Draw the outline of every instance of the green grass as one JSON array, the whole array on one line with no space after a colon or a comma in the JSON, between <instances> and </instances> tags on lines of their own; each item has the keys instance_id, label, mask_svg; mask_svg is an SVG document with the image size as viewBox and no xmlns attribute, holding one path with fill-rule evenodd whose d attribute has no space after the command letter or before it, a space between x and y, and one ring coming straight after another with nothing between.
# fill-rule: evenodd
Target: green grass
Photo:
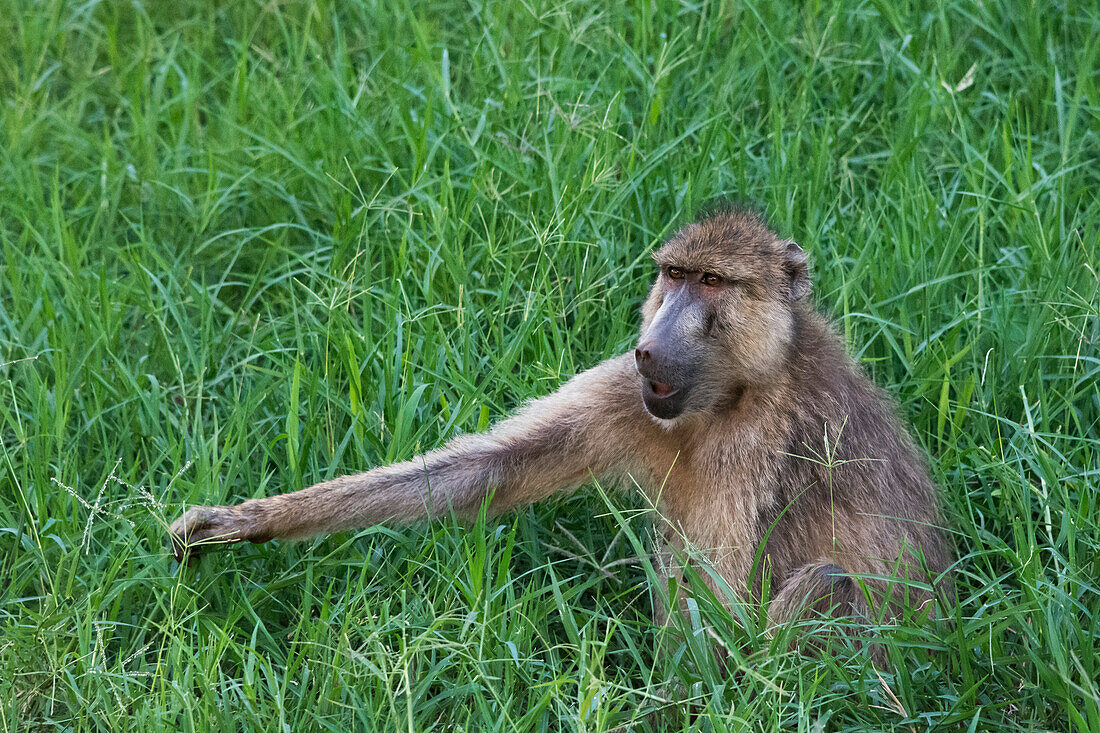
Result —
<instances>
[{"instance_id":1,"label":"green grass","mask_svg":"<svg viewBox=\"0 0 1100 733\"><path fill-rule=\"evenodd\" d=\"M608 730L620 726L746 730L1100 730L1100 292L1100 8L1089 2L827 0L778 6L762 2L489 3L0 2L0 728L7 730ZM735 621L704 597L680 649L660 657L644 566L633 562L646 521L639 499L592 489L465 528L453 522L348 533L295 545L248 546L180 569L164 545L165 525L188 504L240 501L415 455L458 433L476 430L632 343L656 245L708 198L731 194L759 201L781 234L797 239L813 256L816 298L874 378L896 396L932 462L956 536L958 598L943 626L877 629L892 663L878 675L851 649L822 657L795 654L764 634L754 608ZM730 649L732 674L720 675L694 625L708 624ZM695 716L648 717L674 690L694 700Z\"/></svg>"}]
</instances>

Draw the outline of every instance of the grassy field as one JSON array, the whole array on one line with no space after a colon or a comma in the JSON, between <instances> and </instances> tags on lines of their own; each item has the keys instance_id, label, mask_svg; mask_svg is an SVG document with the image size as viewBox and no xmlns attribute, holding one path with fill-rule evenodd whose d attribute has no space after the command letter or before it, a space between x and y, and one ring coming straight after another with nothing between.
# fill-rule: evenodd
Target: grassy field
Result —
<instances>
[{"instance_id":1,"label":"grassy field","mask_svg":"<svg viewBox=\"0 0 1100 733\"><path fill-rule=\"evenodd\" d=\"M825 0L803 4L654 2L580 3L99 2L0 0L0 722L2 730L595 730L697 727L718 730L1100 730L1100 290L1100 9L1095 2ZM941 628L876 628L891 663L878 673L854 650L808 658L765 634L757 608L732 618L704 597L675 654L654 655L659 635L636 539L647 525L639 499L592 488L496 519L360 531L294 545L248 546L180 568L164 545L165 527L187 504L237 502L415 455L458 433L478 430L575 373L632 345L655 246L705 201L724 194L757 200L780 232L801 242L813 258L816 297L874 379L894 394L930 457L956 538L958 599ZM708 662L711 643L731 647L729 676ZM666 702L674 687L695 702L693 718Z\"/></svg>"}]
</instances>

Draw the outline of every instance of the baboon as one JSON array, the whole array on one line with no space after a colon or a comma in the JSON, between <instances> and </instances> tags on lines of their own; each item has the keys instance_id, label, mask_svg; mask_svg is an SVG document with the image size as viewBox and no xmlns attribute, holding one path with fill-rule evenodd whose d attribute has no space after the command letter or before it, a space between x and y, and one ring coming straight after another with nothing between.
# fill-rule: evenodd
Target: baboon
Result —
<instances>
[{"instance_id":1,"label":"baboon","mask_svg":"<svg viewBox=\"0 0 1100 733\"><path fill-rule=\"evenodd\" d=\"M631 479L657 508L659 563L675 577L678 559L692 549L701 552L732 590L748 599L759 593L766 576L770 593L769 616L779 622L815 610L866 614L880 597L890 604L930 601L950 561L934 488L920 453L897 418L890 399L865 376L826 321L811 305L807 256L798 245L775 235L762 217L747 209L719 208L680 229L655 252L658 275L643 309L637 348L576 375L556 392L534 401L485 433L459 436L440 448L405 462L327 481L293 493L246 501L235 506L193 507L170 527L177 557L217 544L305 536L389 522L406 522L449 514L474 518L488 495L491 514L577 488L593 478Z\"/></svg>"}]
</instances>

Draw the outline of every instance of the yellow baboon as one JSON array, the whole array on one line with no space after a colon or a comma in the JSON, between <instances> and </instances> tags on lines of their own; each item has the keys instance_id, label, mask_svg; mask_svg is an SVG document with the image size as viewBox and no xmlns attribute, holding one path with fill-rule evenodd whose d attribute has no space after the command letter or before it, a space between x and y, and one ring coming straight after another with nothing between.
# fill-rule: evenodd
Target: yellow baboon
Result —
<instances>
[{"instance_id":1,"label":"yellow baboon","mask_svg":"<svg viewBox=\"0 0 1100 733\"><path fill-rule=\"evenodd\" d=\"M655 254L659 275L645 304L638 348L577 375L554 393L534 401L484 434L460 436L441 448L402 463L333 479L297 492L225 506L190 508L171 528L177 556L225 543L299 537L383 523L408 522L449 514L474 517L490 491L493 514L580 486L592 478L630 478L648 494L666 523L658 534L668 546L657 549L668 560L690 546L704 553L729 586L750 595L759 591L763 572L770 576L772 618L789 619L828 599L828 609L865 610L869 595L891 594L896 581L904 581L909 601L931 598L934 582L951 563L933 486L919 452L896 418L894 407L845 352L842 342L810 303L807 258L800 246L777 237L758 216L740 209L718 210L679 230ZM763 562L753 563L761 544Z\"/></svg>"}]
</instances>

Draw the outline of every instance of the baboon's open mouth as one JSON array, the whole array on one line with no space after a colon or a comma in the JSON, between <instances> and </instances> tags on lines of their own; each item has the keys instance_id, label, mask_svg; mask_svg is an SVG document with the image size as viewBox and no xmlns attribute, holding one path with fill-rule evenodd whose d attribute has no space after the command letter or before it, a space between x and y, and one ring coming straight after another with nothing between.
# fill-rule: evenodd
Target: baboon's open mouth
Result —
<instances>
[{"instance_id":1,"label":"baboon's open mouth","mask_svg":"<svg viewBox=\"0 0 1100 733\"><path fill-rule=\"evenodd\" d=\"M667 397L679 390L674 389L671 385L652 381L649 381L649 387L654 394L659 397Z\"/></svg>"},{"instance_id":2,"label":"baboon's open mouth","mask_svg":"<svg viewBox=\"0 0 1100 733\"><path fill-rule=\"evenodd\" d=\"M684 387L677 387L666 383L645 379L642 384L642 397L645 408L654 417L665 420L671 420L680 415L684 408L686 392Z\"/></svg>"}]
</instances>

